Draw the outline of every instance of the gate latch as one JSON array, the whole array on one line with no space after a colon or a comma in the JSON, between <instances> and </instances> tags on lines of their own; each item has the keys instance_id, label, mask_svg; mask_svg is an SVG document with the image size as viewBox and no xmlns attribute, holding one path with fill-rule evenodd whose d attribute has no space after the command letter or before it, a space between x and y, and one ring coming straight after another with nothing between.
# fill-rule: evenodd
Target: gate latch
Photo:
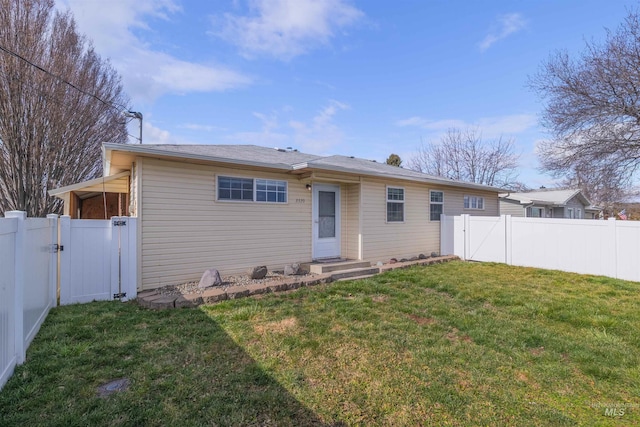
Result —
<instances>
[{"instance_id":1,"label":"gate latch","mask_svg":"<svg viewBox=\"0 0 640 427\"><path fill-rule=\"evenodd\" d=\"M64 250L64 246L62 245L56 244L52 244L51 247L52 254L53 253L59 252Z\"/></svg>"}]
</instances>

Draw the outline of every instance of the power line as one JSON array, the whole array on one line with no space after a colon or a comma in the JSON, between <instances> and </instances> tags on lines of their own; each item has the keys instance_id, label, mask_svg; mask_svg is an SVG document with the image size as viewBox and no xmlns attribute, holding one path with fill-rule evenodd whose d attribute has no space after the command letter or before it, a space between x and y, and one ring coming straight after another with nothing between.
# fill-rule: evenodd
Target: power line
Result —
<instances>
[{"instance_id":1,"label":"power line","mask_svg":"<svg viewBox=\"0 0 640 427\"><path fill-rule=\"evenodd\" d=\"M50 76L55 78L64 83L70 87L76 90L85 95L95 99L100 102L109 107L118 110L123 110L128 111L128 108L120 104L113 102L109 102L102 99L96 95L92 93L86 91L80 88L74 84L40 66L34 63L15 52L12 51L0 45L0 50L13 56L23 61Z\"/></svg>"}]
</instances>

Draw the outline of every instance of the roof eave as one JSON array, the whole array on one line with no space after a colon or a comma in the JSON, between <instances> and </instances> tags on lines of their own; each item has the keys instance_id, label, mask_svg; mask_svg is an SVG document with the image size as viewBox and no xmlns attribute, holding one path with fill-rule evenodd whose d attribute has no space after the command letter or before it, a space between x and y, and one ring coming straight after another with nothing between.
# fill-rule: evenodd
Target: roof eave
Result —
<instances>
[{"instance_id":1,"label":"roof eave","mask_svg":"<svg viewBox=\"0 0 640 427\"><path fill-rule=\"evenodd\" d=\"M290 165L279 163L271 163L243 160L212 156L208 156L189 153L173 152L169 152L152 148L144 145L131 145L108 143L104 143L103 148L105 151L105 159L113 151L118 151L127 152L135 154L148 155L167 158L176 158L210 162L225 163L230 164L288 171L293 170Z\"/></svg>"},{"instance_id":2,"label":"roof eave","mask_svg":"<svg viewBox=\"0 0 640 427\"><path fill-rule=\"evenodd\" d=\"M320 170L336 172L340 172L360 175L387 178L391 177L395 179L410 181L415 182L427 183L458 187L461 188L471 188L479 190L497 192L504 192L505 189L478 184L444 179L439 179L431 177L426 177L422 178L418 177L409 177L407 176L388 173L365 171L353 168L348 168L331 165L321 165L309 163L294 165L297 170L305 169L314 170Z\"/></svg>"}]
</instances>

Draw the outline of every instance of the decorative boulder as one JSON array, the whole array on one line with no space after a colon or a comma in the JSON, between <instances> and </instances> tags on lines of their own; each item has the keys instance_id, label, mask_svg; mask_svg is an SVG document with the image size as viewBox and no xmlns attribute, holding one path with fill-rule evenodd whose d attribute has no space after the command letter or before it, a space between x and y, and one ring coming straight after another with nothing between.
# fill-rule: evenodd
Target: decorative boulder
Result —
<instances>
[{"instance_id":1,"label":"decorative boulder","mask_svg":"<svg viewBox=\"0 0 640 427\"><path fill-rule=\"evenodd\" d=\"M440 255L436 252L432 252L431 255L431 257L437 257Z\"/></svg>"},{"instance_id":2,"label":"decorative boulder","mask_svg":"<svg viewBox=\"0 0 640 427\"><path fill-rule=\"evenodd\" d=\"M410 261L406 258L402 258L401 257L400 262L405 262Z\"/></svg>"},{"instance_id":3,"label":"decorative boulder","mask_svg":"<svg viewBox=\"0 0 640 427\"><path fill-rule=\"evenodd\" d=\"M391 258L389 262L390 264L394 264L398 262L399 261L395 258Z\"/></svg>"},{"instance_id":4,"label":"decorative boulder","mask_svg":"<svg viewBox=\"0 0 640 427\"><path fill-rule=\"evenodd\" d=\"M212 268L205 271L202 276L198 285L198 288L205 288L222 285L223 282L217 269Z\"/></svg>"},{"instance_id":5,"label":"decorative boulder","mask_svg":"<svg viewBox=\"0 0 640 427\"><path fill-rule=\"evenodd\" d=\"M418 258L421 259L427 259L427 256L421 253L422 254L419 254Z\"/></svg>"},{"instance_id":6,"label":"decorative boulder","mask_svg":"<svg viewBox=\"0 0 640 427\"><path fill-rule=\"evenodd\" d=\"M378 261L376 264L377 267L381 267L383 266L383 262L382 261Z\"/></svg>"},{"instance_id":7,"label":"decorative boulder","mask_svg":"<svg viewBox=\"0 0 640 427\"><path fill-rule=\"evenodd\" d=\"M268 271L266 266L258 266L256 267L255 267L251 270L250 275L251 279L262 279L267 275Z\"/></svg>"},{"instance_id":8,"label":"decorative boulder","mask_svg":"<svg viewBox=\"0 0 640 427\"><path fill-rule=\"evenodd\" d=\"M299 275L303 274L303 272L299 263L292 263L294 264L289 264L285 265L284 270L284 275L286 276Z\"/></svg>"},{"instance_id":9,"label":"decorative boulder","mask_svg":"<svg viewBox=\"0 0 640 427\"><path fill-rule=\"evenodd\" d=\"M407 260L412 261L416 261L420 258L416 256L410 258Z\"/></svg>"}]
</instances>

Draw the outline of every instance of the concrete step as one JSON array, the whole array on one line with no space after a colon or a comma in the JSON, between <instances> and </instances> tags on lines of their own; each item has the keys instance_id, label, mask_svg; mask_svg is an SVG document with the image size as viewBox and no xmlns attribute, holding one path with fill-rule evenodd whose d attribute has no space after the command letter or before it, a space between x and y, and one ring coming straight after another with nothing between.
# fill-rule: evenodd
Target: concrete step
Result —
<instances>
[{"instance_id":1,"label":"concrete step","mask_svg":"<svg viewBox=\"0 0 640 427\"><path fill-rule=\"evenodd\" d=\"M341 262L329 263L309 263L309 270L311 273L320 274L357 268L361 268L370 267L371 263L367 261L339 261Z\"/></svg>"},{"instance_id":2,"label":"concrete step","mask_svg":"<svg viewBox=\"0 0 640 427\"><path fill-rule=\"evenodd\" d=\"M381 270L377 267L369 267L367 268L354 268L345 270L341 270L336 272L331 275L332 280L334 281L356 277L360 276L371 275L377 275Z\"/></svg>"},{"instance_id":3,"label":"concrete step","mask_svg":"<svg viewBox=\"0 0 640 427\"><path fill-rule=\"evenodd\" d=\"M336 281L341 281L356 280L360 280L370 278L375 276L378 274L369 274L365 275L350 277L346 277L335 280Z\"/></svg>"}]
</instances>

